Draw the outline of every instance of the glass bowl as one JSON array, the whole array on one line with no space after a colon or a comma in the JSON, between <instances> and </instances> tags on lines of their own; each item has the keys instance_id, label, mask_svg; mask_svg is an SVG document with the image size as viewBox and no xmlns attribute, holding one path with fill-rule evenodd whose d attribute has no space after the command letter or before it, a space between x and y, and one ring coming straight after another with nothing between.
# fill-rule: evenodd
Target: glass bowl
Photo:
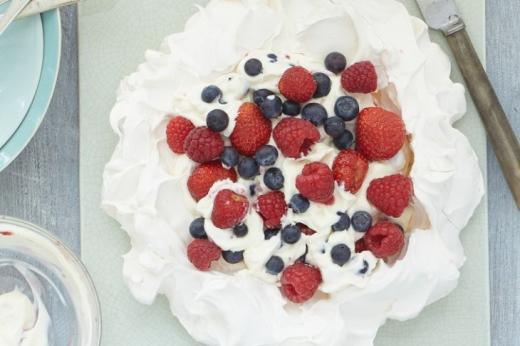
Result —
<instances>
[{"instance_id":1,"label":"glass bowl","mask_svg":"<svg viewBox=\"0 0 520 346\"><path fill-rule=\"evenodd\" d=\"M49 345L58 346L99 346L101 337L101 312L99 302L94 285L87 271L81 262L63 243L48 232L28 222L0 215L0 294L6 293L17 290L26 295L35 305L40 299L48 312L51 320L49 331Z\"/></svg>"}]
</instances>

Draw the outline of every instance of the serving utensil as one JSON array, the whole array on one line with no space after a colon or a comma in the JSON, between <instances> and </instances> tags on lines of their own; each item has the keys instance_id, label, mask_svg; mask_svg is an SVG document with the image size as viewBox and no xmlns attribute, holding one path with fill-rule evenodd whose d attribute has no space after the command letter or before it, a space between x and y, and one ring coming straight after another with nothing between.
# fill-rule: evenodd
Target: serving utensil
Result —
<instances>
[{"instance_id":1,"label":"serving utensil","mask_svg":"<svg viewBox=\"0 0 520 346\"><path fill-rule=\"evenodd\" d=\"M12 0L11 4L10 5L6 11L0 18L0 36L6 30L9 25L18 15L28 4L31 0Z\"/></svg>"},{"instance_id":2,"label":"serving utensil","mask_svg":"<svg viewBox=\"0 0 520 346\"><path fill-rule=\"evenodd\" d=\"M496 155L518 208L520 209L520 145L500 103L465 28L464 22L453 0L416 0L427 24L433 29L442 31L446 37L449 45L465 80L469 91L479 112Z\"/></svg>"}]
</instances>

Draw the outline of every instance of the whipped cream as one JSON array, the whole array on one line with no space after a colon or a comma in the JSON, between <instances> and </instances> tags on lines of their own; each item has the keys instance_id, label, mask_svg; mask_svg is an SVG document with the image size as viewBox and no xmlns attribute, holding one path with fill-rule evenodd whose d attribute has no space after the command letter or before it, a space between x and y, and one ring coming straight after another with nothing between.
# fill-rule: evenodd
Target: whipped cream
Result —
<instances>
[{"instance_id":1,"label":"whipped cream","mask_svg":"<svg viewBox=\"0 0 520 346\"><path fill-rule=\"evenodd\" d=\"M430 41L425 23L409 15L403 5L391 0L213 0L188 21L184 32L166 37L159 51L147 51L145 63L123 81L109 121L120 140L104 173L103 208L119 222L132 239L132 249L124 257L123 276L137 301L150 305L159 293L168 297L172 311L196 340L211 345L345 345L371 345L379 327L389 318L403 320L415 317L427 305L443 297L455 288L464 259L459 233L468 221L483 194L483 182L476 157L466 138L451 125L465 113L466 106L463 87L450 81L450 62L441 49ZM367 59L375 64L379 79L379 93L372 95L356 95L361 109L374 104L401 114L411 137L410 146L416 156L411 171L416 199L429 222L412 222L413 213L405 212L400 221L410 226L406 252L395 264L378 261L368 252L357 254L343 267L331 264L329 250L337 243L345 243L352 249L358 235L352 230L330 234L324 230L337 220L336 207L313 205L313 209L302 215L287 214L284 222L301 222L318 231L292 246L281 247L279 236L266 241L260 240L261 220L254 212L248 214L249 235L241 239L233 238L230 230L215 230L206 222L207 235L223 249L244 250L244 266L231 269L223 263L209 273L198 272L187 260L186 247L190 240L188 228L194 217L210 215L213 195L221 188L245 189L242 179L236 184L226 181L215 184L207 197L197 203L189 197L186 182L193 165L187 157L173 155L167 146L164 133L169 114L183 114L197 126L204 125L207 112L215 107L200 101L200 92L207 84L216 84L224 92L220 107L230 115L230 124L223 135L231 134L237 110L249 89L268 88L275 91L277 80L289 64L302 65L311 70L324 72L323 59L331 51L342 52L350 63ZM275 253L288 262L306 252L308 262L320 267L325 282L319 288L324 294L300 306L288 303L263 267L266 259ZM335 188L336 206L351 214L359 209L374 212L363 196L371 180L403 170L404 152L389 161L372 164L364 184L356 196ZM282 169L287 182L299 173L305 160L331 161L336 154L329 144L315 144L309 156L297 161L280 159L275 164ZM244 61L253 55L263 61L264 73L255 79L241 73ZM337 78L333 78L331 94L320 101L332 115L333 100L343 94ZM288 199L295 192L293 184L286 183L283 191ZM277 52L278 63L271 63L265 52Z\"/></svg>"}]
</instances>

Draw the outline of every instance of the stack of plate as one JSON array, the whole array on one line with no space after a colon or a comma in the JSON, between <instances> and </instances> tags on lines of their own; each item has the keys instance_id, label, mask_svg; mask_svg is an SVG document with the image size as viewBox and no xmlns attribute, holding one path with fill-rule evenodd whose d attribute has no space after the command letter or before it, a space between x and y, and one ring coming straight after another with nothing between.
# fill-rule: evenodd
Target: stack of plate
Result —
<instances>
[{"instance_id":1,"label":"stack of plate","mask_svg":"<svg viewBox=\"0 0 520 346\"><path fill-rule=\"evenodd\" d=\"M15 21L0 38L0 171L15 159L30 141L41 123L51 100L59 68L61 41L61 30L59 12L55 10L40 15L33 16ZM0 13L4 12L9 3L0 6Z\"/></svg>"}]
</instances>

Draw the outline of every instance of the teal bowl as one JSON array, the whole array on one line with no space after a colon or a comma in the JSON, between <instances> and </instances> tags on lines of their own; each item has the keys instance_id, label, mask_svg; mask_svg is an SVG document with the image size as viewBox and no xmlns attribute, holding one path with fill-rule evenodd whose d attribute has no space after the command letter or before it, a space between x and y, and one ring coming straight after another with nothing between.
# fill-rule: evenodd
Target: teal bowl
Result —
<instances>
[{"instance_id":1,"label":"teal bowl","mask_svg":"<svg viewBox=\"0 0 520 346\"><path fill-rule=\"evenodd\" d=\"M41 15L44 42L43 47L43 62L39 82L34 97L25 117L14 134L10 138L0 149L0 172L4 169L20 154L30 141L38 129L48 109L55 87L59 68L61 52L61 23L58 9L44 13Z\"/></svg>"}]
</instances>

